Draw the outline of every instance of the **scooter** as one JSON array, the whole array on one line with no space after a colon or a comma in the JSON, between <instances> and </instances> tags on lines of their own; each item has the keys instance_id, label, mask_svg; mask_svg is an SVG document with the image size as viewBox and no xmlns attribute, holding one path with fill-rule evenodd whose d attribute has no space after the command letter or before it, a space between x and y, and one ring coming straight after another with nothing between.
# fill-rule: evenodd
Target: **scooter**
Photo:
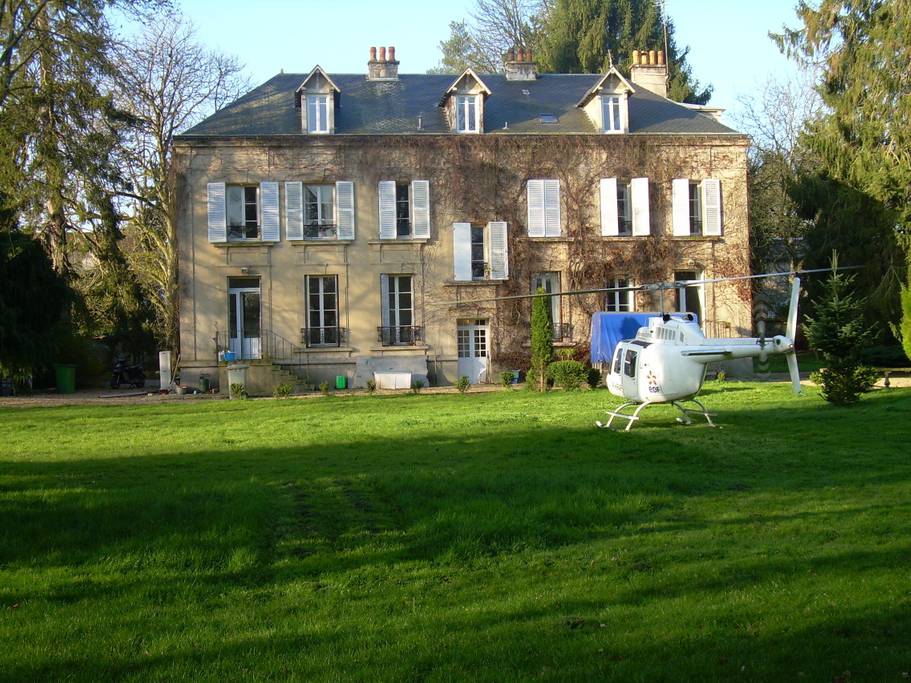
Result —
<instances>
[{"instance_id":1,"label":"scooter","mask_svg":"<svg viewBox=\"0 0 911 683\"><path fill-rule=\"evenodd\" d=\"M111 388L115 389L119 388L121 384L127 384L137 388L141 388L145 386L146 379L141 364L136 364L128 365L124 359L117 359L114 365L110 384Z\"/></svg>"}]
</instances>

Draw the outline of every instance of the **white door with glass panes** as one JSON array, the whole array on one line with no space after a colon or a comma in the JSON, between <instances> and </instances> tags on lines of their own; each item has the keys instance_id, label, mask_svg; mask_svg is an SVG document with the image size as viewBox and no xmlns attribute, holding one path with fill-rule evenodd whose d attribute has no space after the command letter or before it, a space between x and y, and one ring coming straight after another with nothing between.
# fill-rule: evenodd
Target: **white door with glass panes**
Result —
<instances>
[{"instance_id":1,"label":"white door with glass panes","mask_svg":"<svg viewBox=\"0 0 911 683\"><path fill-rule=\"evenodd\" d=\"M537 293L538 289L543 289L546 294L559 294L561 290L560 287L560 272L548 272L533 275L532 282L532 293ZM550 296L548 303L551 315L551 320L555 335L556 336L561 327L561 296Z\"/></svg>"},{"instance_id":2,"label":"white door with glass panes","mask_svg":"<svg viewBox=\"0 0 911 683\"><path fill-rule=\"evenodd\" d=\"M308 276L306 278L306 289L308 306L306 340L307 347L322 346L339 346L340 340L338 317L337 276L333 275L325 276Z\"/></svg>"},{"instance_id":3,"label":"white door with glass panes","mask_svg":"<svg viewBox=\"0 0 911 683\"><path fill-rule=\"evenodd\" d=\"M476 384L488 381L489 369L489 329L486 320L475 320L460 323L457 328L458 371L459 377L466 376L471 384Z\"/></svg>"},{"instance_id":4,"label":"white door with glass panes","mask_svg":"<svg viewBox=\"0 0 911 683\"><path fill-rule=\"evenodd\" d=\"M260 322L261 318L260 291L257 280L255 286L229 286L228 306L229 320L229 350L234 353L236 358L245 359L255 359L261 357L261 341Z\"/></svg>"},{"instance_id":5,"label":"white door with glass panes","mask_svg":"<svg viewBox=\"0 0 911 683\"><path fill-rule=\"evenodd\" d=\"M381 278L383 327L381 329L381 340L383 345L412 345L418 340L417 329L414 325L412 275L383 275Z\"/></svg>"}]
</instances>

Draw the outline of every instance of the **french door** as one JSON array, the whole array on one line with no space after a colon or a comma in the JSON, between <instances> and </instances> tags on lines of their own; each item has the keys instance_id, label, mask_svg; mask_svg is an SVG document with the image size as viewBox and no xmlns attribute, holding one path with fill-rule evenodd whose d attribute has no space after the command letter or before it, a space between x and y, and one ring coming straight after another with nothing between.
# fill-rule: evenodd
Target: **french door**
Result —
<instances>
[{"instance_id":1,"label":"french door","mask_svg":"<svg viewBox=\"0 0 911 683\"><path fill-rule=\"evenodd\" d=\"M489 371L489 328L486 320L475 320L461 322L457 327L458 375L468 377L470 383L476 384L488 381Z\"/></svg>"},{"instance_id":2,"label":"french door","mask_svg":"<svg viewBox=\"0 0 911 683\"><path fill-rule=\"evenodd\" d=\"M261 357L261 334L260 330L261 310L260 288L257 281L255 286L229 286L228 306L229 310L229 350L233 352L237 358L246 359L256 359Z\"/></svg>"}]
</instances>

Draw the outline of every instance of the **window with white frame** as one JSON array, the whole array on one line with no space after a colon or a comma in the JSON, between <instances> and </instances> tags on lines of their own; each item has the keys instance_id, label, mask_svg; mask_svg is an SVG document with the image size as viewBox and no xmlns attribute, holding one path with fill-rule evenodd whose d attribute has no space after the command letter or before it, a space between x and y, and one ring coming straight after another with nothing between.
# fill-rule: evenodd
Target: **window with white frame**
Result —
<instances>
[{"instance_id":1,"label":"window with white frame","mask_svg":"<svg viewBox=\"0 0 911 683\"><path fill-rule=\"evenodd\" d=\"M617 133L622 132L621 109L621 97L618 95L606 95L601 97L603 128L604 132L612 132Z\"/></svg>"},{"instance_id":2,"label":"window with white frame","mask_svg":"<svg viewBox=\"0 0 911 683\"><path fill-rule=\"evenodd\" d=\"M226 212L228 239L233 240L259 239L260 235L259 204L259 186L226 185Z\"/></svg>"},{"instance_id":3,"label":"window with white frame","mask_svg":"<svg viewBox=\"0 0 911 683\"><path fill-rule=\"evenodd\" d=\"M307 120L309 133L329 133L329 97L332 95L324 94L307 95Z\"/></svg>"},{"instance_id":4,"label":"window with white frame","mask_svg":"<svg viewBox=\"0 0 911 683\"><path fill-rule=\"evenodd\" d=\"M673 234L678 237L697 236L717 237L722 235L722 201L720 180L712 178L706 178L700 181L689 179L674 179L672 196Z\"/></svg>"},{"instance_id":5,"label":"window with white frame","mask_svg":"<svg viewBox=\"0 0 911 683\"><path fill-rule=\"evenodd\" d=\"M613 278L608 280L607 287L616 291L608 291L606 294L605 310L609 312L630 312L635 310L634 301L635 301L634 292L622 289L631 286L630 280L623 278Z\"/></svg>"},{"instance_id":6,"label":"window with white frame","mask_svg":"<svg viewBox=\"0 0 911 683\"><path fill-rule=\"evenodd\" d=\"M508 255L508 227L505 221L491 221L485 226L459 222L453 224L453 263L454 281L506 280L509 276Z\"/></svg>"},{"instance_id":7,"label":"window with white frame","mask_svg":"<svg viewBox=\"0 0 911 683\"><path fill-rule=\"evenodd\" d=\"M337 276L311 276L306 276L307 316L306 342L308 346L337 346L340 341L338 322L338 297Z\"/></svg>"},{"instance_id":8,"label":"window with white frame","mask_svg":"<svg viewBox=\"0 0 911 683\"><path fill-rule=\"evenodd\" d=\"M390 345L413 344L419 336L414 326L413 293L413 277L409 275L390 275L382 276L384 300L383 304L383 318L384 326L382 330L381 340L384 345Z\"/></svg>"},{"instance_id":9,"label":"window with white frame","mask_svg":"<svg viewBox=\"0 0 911 683\"><path fill-rule=\"evenodd\" d=\"M400 238L406 238L411 236L412 232L410 189L410 183L397 182L395 187L396 191L396 236Z\"/></svg>"},{"instance_id":10,"label":"window with white frame","mask_svg":"<svg viewBox=\"0 0 911 683\"><path fill-rule=\"evenodd\" d=\"M560 285L560 272L535 273L532 278L532 294L537 293L539 289L543 289L546 294L559 294L561 290ZM551 316L551 320L554 330L555 338L561 323L561 296L549 296L549 305Z\"/></svg>"},{"instance_id":11,"label":"window with white frame","mask_svg":"<svg viewBox=\"0 0 911 683\"><path fill-rule=\"evenodd\" d=\"M457 132L468 132L475 133L479 131L478 122L478 95L458 95L456 98L456 128Z\"/></svg>"},{"instance_id":12,"label":"window with white frame","mask_svg":"<svg viewBox=\"0 0 911 683\"><path fill-rule=\"evenodd\" d=\"M689 222L691 235L701 235L703 231L703 222L702 191L701 184L697 182L689 182Z\"/></svg>"},{"instance_id":13,"label":"window with white frame","mask_svg":"<svg viewBox=\"0 0 911 683\"><path fill-rule=\"evenodd\" d=\"M618 235L623 236L628 236L632 234L632 201L630 183L621 181L617 182L617 206L618 228Z\"/></svg>"},{"instance_id":14,"label":"window with white frame","mask_svg":"<svg viewBox=\"0 0 911 683\"><path fill-rule=\"evenodd\" d=\"M336 235L336 225L334 213L334 201L335 185L306 185L304 189L304 239L334 239Z\"/></svg>"}]
</instances>

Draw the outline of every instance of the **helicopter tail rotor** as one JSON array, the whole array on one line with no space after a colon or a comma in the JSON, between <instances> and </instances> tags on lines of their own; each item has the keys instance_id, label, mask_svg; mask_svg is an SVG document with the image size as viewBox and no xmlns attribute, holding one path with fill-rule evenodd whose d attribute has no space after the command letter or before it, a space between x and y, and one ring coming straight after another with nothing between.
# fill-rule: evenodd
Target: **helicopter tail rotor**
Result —
<instances>
[{"instance_id":1,"label":"helicopter tail rotor","mask_svg":"<svg viewBox=\"0 0 911 683\"><path fill-rule=\"evenodd\" d=\"M764 318L760 318L757 323L757 331L759 335L759 348L760 346L759 362L763 365L767 363L768 353L766 349L767 340L766 337L766 322Z\"/></svg>"}]
</instances>

